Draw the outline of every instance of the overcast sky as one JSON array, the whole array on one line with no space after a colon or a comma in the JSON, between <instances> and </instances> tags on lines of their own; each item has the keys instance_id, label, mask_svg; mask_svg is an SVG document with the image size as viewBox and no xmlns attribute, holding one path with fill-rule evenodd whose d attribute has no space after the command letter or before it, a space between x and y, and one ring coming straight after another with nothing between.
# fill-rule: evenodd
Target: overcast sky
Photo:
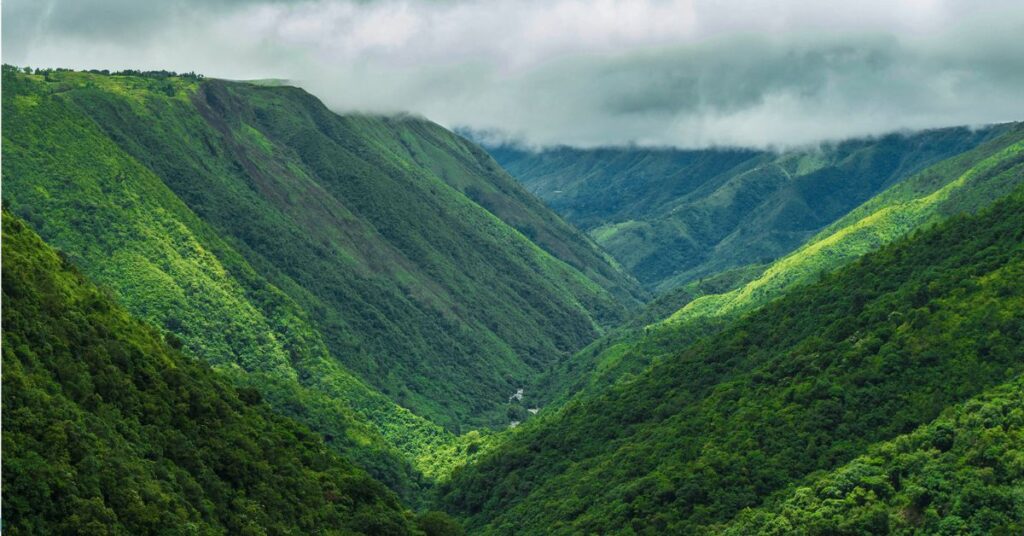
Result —
<instances>
[{"instance_id":1,"label":"overcast sky","mask_svg":"<svg viewBox=\"0 0 1024 536\"><path fill-rule=\"evenodd\" d=\"M1024 0L701 1L463 0L294 1L284 0L3 0L3 62L29 66L193 70L223 79L282 78L296 81L338 111L414 112L447 126L499 131L534 145L565 144L580 146L629 144L705 147L715 145L786 147L896 130L1024 120Z\"/></svg>"}]
</instances>

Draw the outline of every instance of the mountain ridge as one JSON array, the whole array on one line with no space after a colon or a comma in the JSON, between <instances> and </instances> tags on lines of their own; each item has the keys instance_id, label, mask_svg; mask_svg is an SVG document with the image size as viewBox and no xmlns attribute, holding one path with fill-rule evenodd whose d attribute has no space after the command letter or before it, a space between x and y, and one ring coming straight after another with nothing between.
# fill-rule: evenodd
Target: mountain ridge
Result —
<instances>
[{"instance_id":1,"label":"mountain ridge","mask_svg":"<svg viewBox=\"0 0 1024 536\"><path fill-rule=\"evenodd\" d=\"M791 253L767 265L750 265L691 283L651 304L627 326L606 335L555 368L539 385L541 391L561 404L573 393L591 390L643 369L655 357L727 326L731 321L800 286L808 283L908 233L935 224L956 213L975 211L1011 191L1022 180L1024 161L1024 125L1004 125L1002 134L968 151L933 164L878 194L827 227Z\"/></svg>"},{"instance_id":2,"label":"mountain ridge","mask_svg":"<svg viewBox=\"0 0 1024 536\"><path fill-rule=\"evenodd\" d=\"M418 136L407 121L335 116L308 94L294 88L267 88L159 74L108 75L65 71L23 72L4 66L3 202L138 316L177 338L185 351L208 362L237 385L257 389L274 408L324 435L331 447L356 462L413 504L422 499L423 490L490 441L485 430L458 435L459 429L506 424L507 396L548 361L595 336L635 305L640 289L587 240L537 203L514 202L525 193L510 177L444 161L448 181L478 181L486 197L501 201L509 190L505 216L527 232L534 227L552 250L559 250L594 276L595 280L550 254L429 169L414 161L396 140ZM446 140L441 130L421 122L411 125L432 131L434 145ZM467 152L466 142L449 134L447 141ZM489 161L481 150L476 164L486 167Z\"/></svg>"},{"instance_id":3,"label":"mountain ridge","mask_svg":"<svg viewBox=\"0 0 1024 536\"><path fill-rule=\"evenodd\" d=\"M866 199L931 164L964 151L1000 134L1008 125L996 125L977 130L955 127L822 144L816 148L776 152L735 149L696 150L628 148L574 149L562 146L531 151L509 146L487 146L498 161L555 210L590 234L653 292L663 293L705 276L750 264L764 264L786 254Z\"/></svg>"},{"instance_id":4,"label":"mountain ridge","mask_svg":"<svg viewBox=\"0 0 1024 536\"><path fill-rule=\"evenodd\" d=\"M12 532L112 532L459 534L472 534L954 532L1013 533L1022 526L1018 491L1024 292L1024 123L972 131L956 128L838 143L815 152L767 153L595 150L573 159L589 172L545 184L605 199L571 206L564 220L503 169L498 156L422 117L332 113L313 95L285 84L242 83L160 71L114 73L16 69L3 66L4 342L6 443L4 515ZM669 264L640 269L644 285L625 272L678 242ZM693 254L696 264L680 271L674 260ZM594 180L619 169L603 192ZM590 236L566 222L586 218ZM765 247L730 255L762 237ZM599 245L619 247L618 261Z\"/></svg>"}]
</instances>

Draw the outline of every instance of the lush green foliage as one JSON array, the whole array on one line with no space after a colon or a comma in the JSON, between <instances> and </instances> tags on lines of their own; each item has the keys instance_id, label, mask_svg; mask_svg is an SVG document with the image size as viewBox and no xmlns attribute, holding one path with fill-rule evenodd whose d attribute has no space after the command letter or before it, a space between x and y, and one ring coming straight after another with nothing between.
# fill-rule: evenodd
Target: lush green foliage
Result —
<instances>
[{"instance_id":1,"label":"lush green foliage","mask_svg":"<svg viewBox=\"0 0 1024 536\"><path fill-rule=\"evenodd\" d=\"M697 279L679 287L667 291L648 303L623 326L629 328L643 328L661 322L692 302L705 296L724 294L742 286L759 277L767 269L765 265L753 264L730 269L710 276Z\"/></svg>"},{"instance_id":2,"label":"lush green foliage","mask_svg":"<svg viewBox=\"0 0 1024 536\"><path fill-rule=\"evenodd\" d=\"M859 141L781 155L742 151L553 150L536 154L495 150L561 211L585 226L655 289L678 285L612 332L644 294L593 242L542 206L476 146L423 119L332 114L306 92L277 83L242 84L166 72L84 73L56 69L29 73L3 68L4 205L29 223L4 215L4 517L13 533L463 533L460 524L437 510L414 515L398 501L422 508L426 490L439 480L438 503L484 533L995 533L1020 532L1024 302L1024 192L970 217L1024 180L1024 126L1008 125L976 132L953 129ZM527 421L506 433L452 430L511 421ZM28 226L68 254L49 250ZM71 265L103 285L97 291ZM536 417L527 409L554 402Z\"/></svg>"},{"instance_id":3,"label":"lush green foliage","mask_svg":"<svg viewBox=\"0 0 1024 536\"><path fill-rule=\"evenodd\" d=\"M1024 532L1024 425L1024 380L1018 379L943 413L941 418L911 433L872 447L868 453L790 493L769 508L742 512L730 525L715 531L731 535L892 534L1019 534Z\"/></svg>"},{"instance_id":4,"label":"lush green foliage","mask_svg":"<svg viewBox=\"0 0 1024 536\"><path fill-rule=\"evenodd\" d=\"M394 403L402 404L456 429L469 423L506 423L506 397L549 363L588 342L607 324L617 321L640 293L636 285L590 242L530 197L480 149L428 122L410 118L338 117L305 92L289 87L269 88L161 74L104 75L59 70L28 74L4 68L3 202L110 291L134 314L174 336L185 351L209 362L237 385L256 388L273 407L321 433L331 445L414 503L425 485L490 444L492 437L476 432L457 437Z\"/></svg>"},{"instance_id":5,"label":"lush green foliage","mask_svg":"<svg viewBox=\"0 0 1024 536\"><path fill-rule=\"evenodd\" d=\"M715 334L658 361L634 379L620 382L597 396L571 402L560 411L526 423L507 442L457 473L445 488L445 504L468 518L472 526L492 533L687 533L707 530L822 471L834 469L864 453L871 445L906 433L936 418L945 408L1019 375L1024 365L1024 197L1020 192L979 216L959 217L878 251L813 284L795 290ZM1014 503L994 503L1000 509Z\"/></svg>"},{"instance_id":6,"label":"lush green foliage","mask_svg":"<svg viewBox=\"0 0 1024 536\"><path fill-rule=\"evenodd\" d=\"M640 372L658 357L672 352L684 345L727 325L726 318L693 318L684 323L658 324L664 319L691 302L704 296L721 294L736 288L760 275L766 267L759 265L751 265L730 270L711 277L699 279L664 294L646 305L626 323L604 335L569 358L557 363L527 388L530 404L558 407L573 397L581 397L600 391L624 377Z\"/></svg>"},{"instance_id":7,"label":"lush green foliage","mask_svg":"<svg viewBox=\"0 0 1024 536\"><path fill-rule=\"evenodd\" d=\"M465 425L503 423L506 397L548 364L586 344L625 313L624 305L639 295L636 285L586 239L534 200L479 149L435 125L417 119L334 115L302 90L190 79L114 76L61 72L30 76L9 72L4 102L11 127L5 134L6 202L104 284L112 286L132 311L180 335L188 349L216 364L259 357L260 363L238 363L250 373L257 368L275 380L290 375L310 389L334 394L352 387L318 373L335 360L400 404L456 430ZM204 256L184 255L182 243L194 239ZM155 243L170 260L152 264ZM66 145L74 149L55 153L46 148Z\"/></svg>"},{"instance_id":8,"label":"lush green foliage","mask_svg":"<svg viewBox=\"0 0 1024 536\"><path fill-rule=\"evenodd\" d=\"M271 411L255 389L235 389L206 366L174 350L155 329L129 316L109 295L90 284L68 261L45 245L25 224L3 212L3 508L5 534L352 534L406 534L419 532L390 490L329 450L317 434Z\"/></svg>"},{"instance_id":9,"label":"lush green foliage","mask_svg":"<svg viewBox=\"0 0 1024 536\"><path fill-rule=\"evenodd\" d=\"M43 236L62 248L86 273L111 290L133 314L175 335L187 352L207 360L239 384L257 387L276 409L296 417L325 436L329 443L410 499L422 484L419 472L449 466L454 439L440 428L402 409L352 376L330 353L300 307L260 276L207 225L194 215L154 174L122 151L67 97L80 82L78 73L61 73L68 79L52 88L29 76L14 76L5 68L3 161L4 205L27 219ZM149 92L169 81L153 78L89 76L80 91L98 91L97 84L135 106L146 101ZM170 79L180 86L175 101L187 106L194 81Z\"/></svg>"},{"instance_id":10,"label":"lush green foliage","mask_svg":"<svg viewBox=\"0 0 1024 536\"><path fill-rule=\"evenodd\" d=\"M780 295L788 289L811 280L908 233L959 212L977 210L1010 191L1024 180L1024 124L1003 126L1003 134L968 152L935 164L869 200L826 228L794 252L773 263L759 276L747 283L726 293L704 296L691 302L671 316L670 321L677 322L699 317L731 315L750 309Z\"/></svg>"},{"instance_id":11,"label":"lush green foliage","mask_svg":"<svg viewBox=\"0 0 1024 536\"><path fill-rule=\"evenodd\" d=\"M735 150L605 149L583 150L562 147L535 152L509 147L491 148L496 159L550 206L589 233L645 285L662 293L699 278L740 266L767 262L786 254L857 205L930 164L970 149L997 134L1002 127L978 131L956 128L830 144L815 149L775 153Z\"/></svg>"},{"instance_id":12,"label":"lush green foliage","mask_svg":"<svg viewBox=\"0 0 1024 536\"><path fill-rule=\"evenodd\" d=\"M598 390L625 376L638 373L650 363L703 336L729 325L731 320L801 285L806 284L914 230L934 224L957 212L977 210L1010 191L1024 180L1024 126L1018 124L1001 127L1002 134L965 153L933 165L874 197L822 231L797 250L765 267L754 265L732 270L690 283L664 295L650 304L625 327L604 336L552 369L533 389L545 400L564 401L569 395ZM680 306L674 313L668 314L674 305Z\"/></svg>"}]
</instances>

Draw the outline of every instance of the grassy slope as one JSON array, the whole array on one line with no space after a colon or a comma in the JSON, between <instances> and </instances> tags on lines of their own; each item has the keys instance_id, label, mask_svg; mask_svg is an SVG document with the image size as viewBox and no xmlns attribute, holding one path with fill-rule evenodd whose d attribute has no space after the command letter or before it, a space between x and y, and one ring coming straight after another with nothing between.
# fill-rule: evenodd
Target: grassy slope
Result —
<instances>
[{"instance_id":1,"label":"grassy slope","mask_svg":"<svg viewBox=\"0 0 1024 536\"><path fill-rule=\"evenodd\" d=\"M329 450L320 438L304 427L271 411L255 390L234 388L207 367L171 348L158 331L128 315L109 294L92 285L23 223L3 212L3 287L4 531L10 534L74 533L79 534L257 534L323 531L327 533L406 534L415 531L393 492Z\"/></svg>"},{"instance_id":2,"label":"grassy slope","mask_svg":"<svg viewBox=\"0 0 1024 536\"><path fill-rule=\"evenodd\" d=\"M1024 380L1019 378L945 411L938 419L910 433L871 447L867 453L824 475L814 478L764 508L745 511L728 524L715 530L729 535L892 534L1018 534L1024 531L1024 462L1022 455L1024 439Z\"/></svg>"},{"instance_id":3,"label":"grassy slope","mask_svg":"<svg viewBox=\"0 0 1024 536\"><path fill-rule=\"evenodd\" d=\"M436 282L452 296L440 313L431 305L421 325L441 316L445 323L425 331L423 344L384 351L388 355L396 355L420 368L406 375L436 388L452 384L479 393L474 402L488 404L503 400L517 387L516 383L593 336L595 325L618 317L614 305L588 281L552 259L510 230L432 173L421 173L415 165L403 159L394 159L408 170L396 170L392 161L367 157L372 169L357 176L339 174L337 169L323 164L347 158L336 151L350 147L365 154L360 145L364 139L375 143L379 137L365 134L365 117L335 117L317 104L292 110L290 114L312 113L317 123L328 121L321 136L302 124L292 126L275 116L261 123L279 139L290 139L299 154L335 195L345 199L417 265L430 281ZM454 393L443 393L433 399L456 408L463 404ZM453 358L461 368L477 367L478 374L470 377L451 366ZM389 156L394 153L380 148L369 154ZM373 181L369 188L354 180ZM411 322L402 329L414 329L419 324ZM309 134L313 141L302 141Z\"/></svg>"},{"instance_id":4,"label":"grassy slope","mask_svg":"<svg viewBox=\"0 0 1024 536\"><path fill-rule=\"evenodd\" d=\"M662 293L696 279L747 264L768 262L793 250L816 232L873 195L930 164L969 149L992 137L1002 127L980 131L957 128L845 142L816 149L780 154L724 150L690 151L638 149L579 150L560 148L534 153L506 148L494 149L495 158L551 206L587 231L646 286Z\"/></svg>"},{"instance_id":5,"label":"grassy slope","mask_svg":"<svg viewBox=\"0 0 1024 536\"><path fill-rule=\"evenodd\" d=\"M332 356L306 313L291 298L258 274L228 243L184 205L157 176L114 144L69 96L77 81L67 87L5 72L3 161L4 205L29 221L47 239L65 251L86 273L108 288L133 314L176 335L189 353L205 359L240 384L258 386L272 405L325 435L332 446L345 453L408 498L422 485L420 471L432 476L450 466L454 438L444 430L398 406L354 377ZM177 86L176 102L161 101L166 106L189 106L188 80L160 81L140 78L88 77L90 83L110 85L81 91L121 93L124 102L143 107L147 95L168 82Z\"/></svg>"},{"instance_id":6,"label":"grassy slope","mask_svg":"<svg viewBox=\"0 0 1024 536\"><path fill-rule=\"evenodd\" d=\"M510 188L508 178L496 173L474 175L479 163L464 163L465 142L422 121L334 115L309 95L292 87L269 88L207 80L187 95L170 98L155 90L130 90L131 79L59 72L45 88L68 87L57 97L93 119L111 140L160 179L260 275L295 301L322 336L330 354L399 403L450 427L501 422L505 398L548 363L590 341L605 325L621 319L625 309L611 293L625 300L639 293L633 283L597 253L592 244L538 206L519 203L520 189L503 196L486 191ZM566 256L568 264L557 260L459 192L474 185L489 199L509 208L494 211L527 232L537 228L538 243ZM436 172L417 163L414 153L444 166ZM593 280L571 267L572 262L588 268ZM409 140L433 147L430 151L416 148Z\"/></svg>"},{"instance_id":7,"label":"grassy slope","mask_svg":"<svg viewBox=\"0 0 1024 536\"><path fill-rule=\"evenodd\" d=\"M554 533L631 531L654 534L699 531L727 521L744 508L756 506L819 471L838 468L878 442L904 434L936 418L945 408L1019 375L1024 364L1020 350L1024 341L1024 195L1019 193L979 216L959 217L867 256L817 283L797 289L730 326L727 330L674 353L631 381L620 383L593 398L571 403L562 410L521 427L512 439L454 477L444 501L486 533Z\"/></svg>"}]
</instances>

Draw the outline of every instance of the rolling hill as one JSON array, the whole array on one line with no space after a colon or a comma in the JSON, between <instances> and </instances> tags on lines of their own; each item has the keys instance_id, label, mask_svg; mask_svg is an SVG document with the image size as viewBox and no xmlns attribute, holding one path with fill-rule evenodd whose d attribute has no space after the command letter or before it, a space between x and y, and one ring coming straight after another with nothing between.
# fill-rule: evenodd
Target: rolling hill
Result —
<instances>
[{"instance_id":1,"label":"rolling hill","mask_svg":"<svg viewBox=\"0 0 1024 536\"><path fill-rule=\"evenodd\" d=\"M208 362L237 386L257 389L273 408L315 430L331 446L415 505L423 490L487 441L486 433L460 431L505 424L508 396L551 363L581 347L625 316L644 296L636 284L587 238L534 200L479 149L423 119L335 115L302 90L156 73L102 74L62 70L27 73L3 67L3 200L5 208L22 219L137 317L174 336L185 353Z\"/></svg>"}]
</instances>

